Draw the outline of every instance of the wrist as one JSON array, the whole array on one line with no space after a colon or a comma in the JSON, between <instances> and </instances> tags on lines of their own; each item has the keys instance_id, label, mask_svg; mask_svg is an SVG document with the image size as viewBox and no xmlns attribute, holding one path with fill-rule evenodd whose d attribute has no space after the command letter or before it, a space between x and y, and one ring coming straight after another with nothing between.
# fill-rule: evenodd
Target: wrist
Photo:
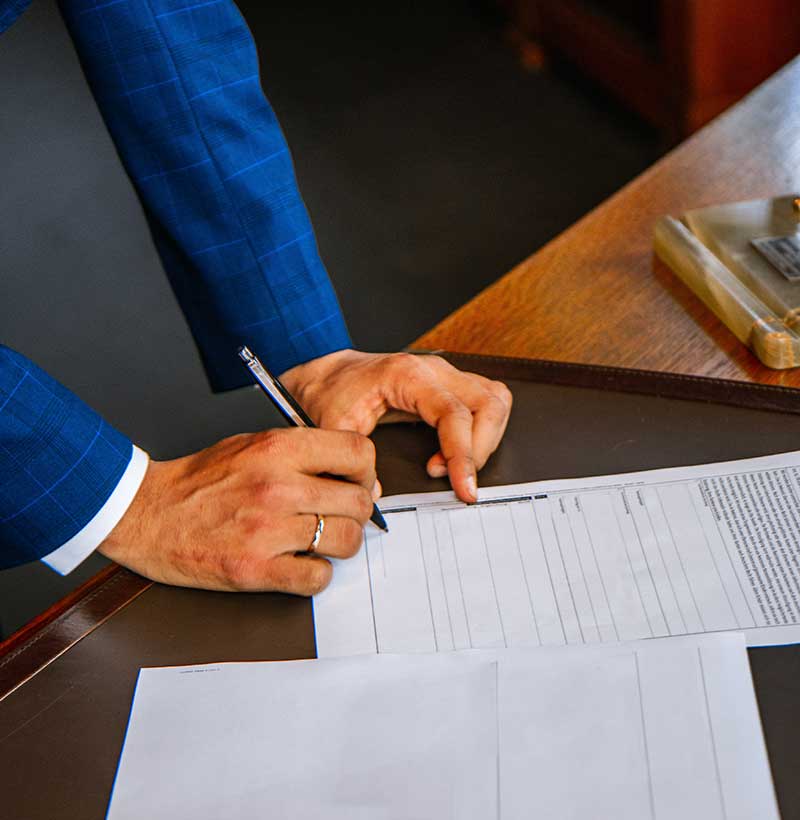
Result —
<instances>
[{"instance_id":1,"label":"wrist","mask_svg":"<svg viewBox=\"0 0 800 820\"><path fill-rule=\"evenodd\" d=\"M153 513L153 501L157 499L158 493L153 488L166 463L154 461L150 459L144 477L133 499L125 512L111 531L98 547L98 552L116 562L127 565L127 558L142 542L146 523Z\"/></svg>"}]
</instances>

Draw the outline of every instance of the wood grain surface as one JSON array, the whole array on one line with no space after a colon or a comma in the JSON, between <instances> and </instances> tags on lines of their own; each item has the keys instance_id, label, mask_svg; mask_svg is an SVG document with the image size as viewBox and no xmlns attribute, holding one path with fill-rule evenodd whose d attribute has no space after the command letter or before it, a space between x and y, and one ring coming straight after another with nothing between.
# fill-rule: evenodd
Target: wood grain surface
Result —
<instances>
[{"instance_id":1,"label":"wood grain surface","mask_svg":"<svg viewBox=\"0 0 800 820\"><path fill-rule=\"evenodd\" d=\"M800 387L800 369L776 371L765 368L653 254L653 228L658 217L718 203L800 192L800 61L798 57L744 100L703 129L570 228L416 341L413 347L639 368ZM536 214L516 214L509 218L535 220Z\"/></svg>"}]
</instances>

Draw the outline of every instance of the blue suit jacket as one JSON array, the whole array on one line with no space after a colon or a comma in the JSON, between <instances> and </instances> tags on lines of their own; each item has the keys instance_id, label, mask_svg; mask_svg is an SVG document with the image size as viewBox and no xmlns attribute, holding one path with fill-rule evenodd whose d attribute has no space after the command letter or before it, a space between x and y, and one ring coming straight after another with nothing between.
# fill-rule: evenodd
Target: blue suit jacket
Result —
<instances>
[{"instance_id":1,"label":"blue suit jacket","mask_svg":"<svg viewBox=\"0 0 800 820\"><path fill-rule=\"evenodd\" d=\"M277 372L351 344L333 289L320 259L310 221L297 188L289 151L278 123L261 90L256 51L247 26L232 0L60 0L60 7L100 110L143 204L170 281L190 326L214 390L246 385L248 377L236 358L236 348L245 341ZM68 391L19 354L0 345L0 568L39 558L60 546L88 523L112 492L131 457L131 443ZM0 33L25 9L31 0L0 0Z\"/></svg>"}]
</instances>

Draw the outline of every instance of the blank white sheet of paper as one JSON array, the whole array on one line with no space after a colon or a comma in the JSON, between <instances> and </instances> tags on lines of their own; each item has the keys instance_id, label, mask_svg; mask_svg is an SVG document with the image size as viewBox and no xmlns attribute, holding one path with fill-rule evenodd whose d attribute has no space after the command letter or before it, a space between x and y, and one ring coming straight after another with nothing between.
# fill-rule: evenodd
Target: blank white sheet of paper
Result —
<instances>
[{"instance_id":1,"label":"blank white sheet of paper","mask_svg":"<svg viewBox=\"0 0 800 820\"><path fill-rule=\"evenodd\" d=\"M499 691L501 818L510 820L778 820L778 813L743 638L740 634L680 638L591 647L561 647L530 650L497 650Z\"/></svg>"},{"instance_id":2,"label":"blank white sheet of paper","mask_svg":"<svg viewBox=\"0 0 800 820\"><path fill-rule=\"evenodd\" d=\"M332 585L314 599L317 654L324 657L381 652L433 652L460 649L596 643L725 631L743 631L749 645L800 643L800 452L747 460L591 478L549 481L480 489L478 504L463 505L449 492L389 497L380 503L391 532L367 528L364 547L355 558L336 562Z\"/></svg>"},{"instance_id":3,"label":"blank white sheet of paper","mask_svg":"<svg viewBox=\"0 0 800 820\"><path fill-rule=\"evenodd\" d=\"M322 661L240 663L141 670L111 802L108 820L198 820L284 818L295 820L422 820L433 818L492 820L498 816L497 663L492 659L421 655L410 657L379 657Z\"/></svg>"}]
</instances>

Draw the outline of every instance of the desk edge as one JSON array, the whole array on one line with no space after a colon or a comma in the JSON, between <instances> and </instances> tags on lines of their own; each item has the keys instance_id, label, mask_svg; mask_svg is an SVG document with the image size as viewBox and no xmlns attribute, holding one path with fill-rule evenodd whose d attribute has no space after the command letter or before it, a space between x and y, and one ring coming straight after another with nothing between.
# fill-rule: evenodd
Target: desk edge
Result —
<instances>
[{"instance_id":1,"label":"desk edge","mask_svg":"<svg viewBox=\"0 0 800 820\"><path fill-rule=\"evenodd\" d=\"M0 643L0 702L2 700L149 588L153 582L112 563Z\"/></svg>"}]
</instances>

